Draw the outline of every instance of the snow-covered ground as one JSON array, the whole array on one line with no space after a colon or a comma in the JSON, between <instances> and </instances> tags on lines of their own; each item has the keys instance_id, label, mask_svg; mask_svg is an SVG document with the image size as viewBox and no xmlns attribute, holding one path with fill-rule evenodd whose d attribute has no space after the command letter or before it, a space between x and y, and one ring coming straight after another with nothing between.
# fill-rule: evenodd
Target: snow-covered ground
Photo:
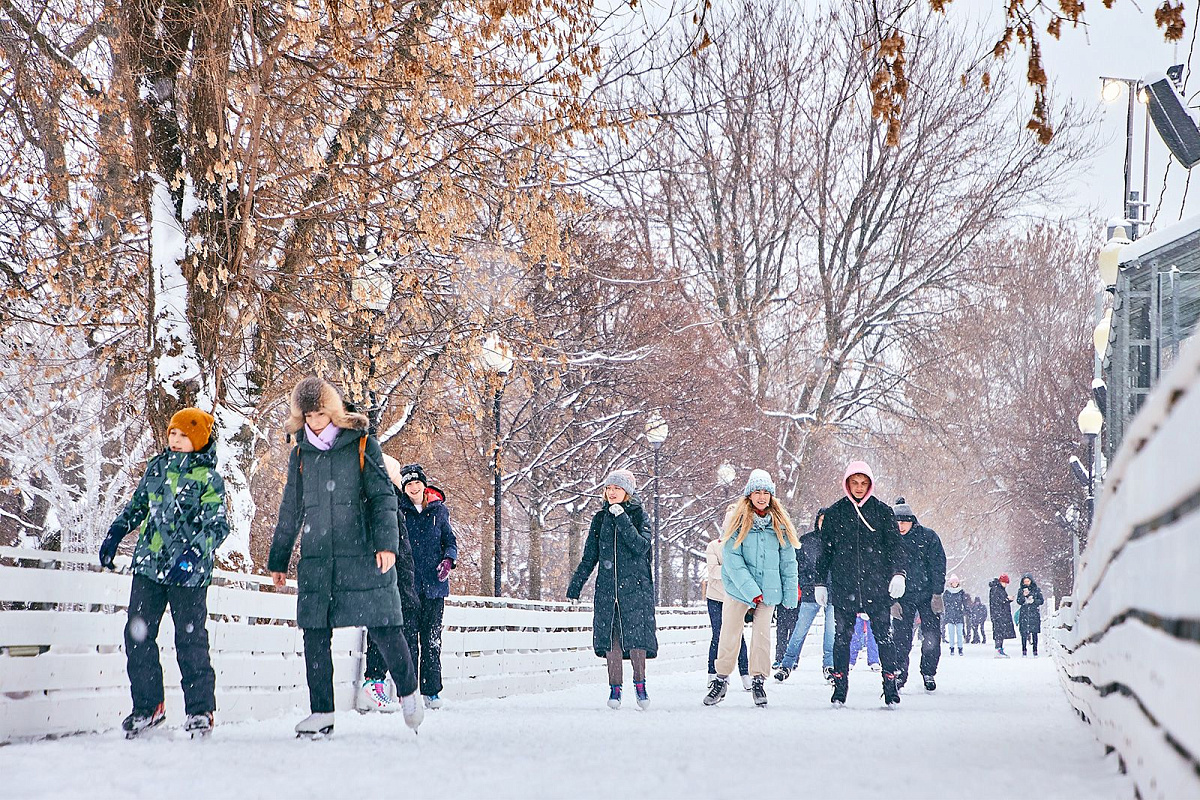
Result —
<instances>
[{"instance_id":1,"label":"snow-covered ground","mask_svg":"<svg viewBox=\"0 0 1200 800\"><path fill-rule=\"evenodd\" d=\"M768 683L769 708L755 709L747 692L737 690L716 708L703 707L704 670L656 677L650 661L649 684L653 707L643 714L629 698L620 712L606 709L607 686L590 684L554 692L495 700L462 701L428 714L418 737L406 730L399 716L339 714L335 738L322 742L295 741L290 730L298 717L220 726L208 742L192 742L171 730L144 741L125 742L119 733L0 747L0 797L27 798L325 798L359 797L468 798L681 798L886 797L890 799L946 797L1131 798L1133 790L1068 706L1049 658L994 660L991 645L968 646L966 657L943 657L938 690L933 696L910 684L898 710L883 709L878 678L861 659L852 674L848 706L837 711L828 705L829 688L819 677L819 661L807 656L787 684Z\"/></svg>"}]
</instances>

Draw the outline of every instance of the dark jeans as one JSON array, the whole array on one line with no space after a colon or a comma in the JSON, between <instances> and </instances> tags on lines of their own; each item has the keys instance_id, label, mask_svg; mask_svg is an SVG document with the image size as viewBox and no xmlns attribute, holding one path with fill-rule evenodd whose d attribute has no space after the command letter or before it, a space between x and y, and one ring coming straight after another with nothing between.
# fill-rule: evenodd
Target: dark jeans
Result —
<instances>
[{"instance_id":1,"label":"dark jeans","mask_svg":"<svg viewBox=\"0 0 1200 800\"><path fill-rule=\"evenodd\" d=\"M835 608L835 636L833 658L835 672L848 676L850 655L850 642L853 634L858 611L852 608ZM889 607L885 606L870 613L870 626L877 644L882 672L895 674L896 670L895 650L891 634Z\"/></svg>"},{"instance_id":2,"label":"dark jeans","mask_svg":"<svg viewBox=\"0 0 1200 800\"><path fill-rule=\"evenodd\" d=\"M169 604L175 629L175 644L187 714L200 714L215 711L215 674L210 661L207 628L207 587L185 587L161 584L136 574L133 578L124 637L134 712L151 714L164 699L163 679L157 640L162 617Z\"/></svg>"},{"instance_id":3,"label":"dark jeans","mask_svg":"<svg viewBox=\"0 0 1200 800\"><path fill-rule=\"evenodd\" d=\"M915 618L919 613L921 631L921 657L920 670L922 675L935 676L940 659L941 629L940 615L935 614L931 609L931 596L914 603L901 603L902 615L900 619L893 621L892 628L897 668L904 675L908 675L914 630Z\"/></svg>"},{"instance_id":4,"label":"dark jeans","mask_svg":"<svg viewBox=\"0 0 1200 800\"><path fill-rule=\"evenodd\" d=\"M439 695L443 688L441 662L442 628L445 598L428 598L421 596L419 609L404 608L404 626L403 633L413 664L417 668L421 695L428 696ZM384 672L382 658L373 638L374 628L368 632L368 644L366 678L381 680Z\"/></svg>"},{"instance_id":5,"label":"dark jeans","mask_svg":"<svg viewBox=\"0 0 1200 800\"><path fill-rule=\"evenodd\" d=\"M708 671L710 675L715 673L715 663L722 624L723 603L708 598L707 604L712 630L712 636L709 649L708 662ZM738 664L739 674L744 676L748 674L748 652L743 633L738 658Z\"/></svg>"},{"instance_id":6,"label":"dark jeans","mask_svg":"<svg viewBox=\"0 0 1200 800\"><path fill-rule=\"evenodd\" d=\"M782 663L788 643L797 623L800 611L798 603L797 608L789 609L781 605L776 605L776 637L774 663Z\"/></svg>"},{"instance_id":7,"label":"dark jeans","mask_svg":"<svg viewBox=\"0 0 1200 800\"><path fill-rule=\"evenodd\" d=\"M1032 646L1033 653L1036 657L1038 650L1038 630L1021 630L1022 650L1023 655L1027 653L1027 646L1031 640Z\"/></svg>"},{"instance_id":8,"label":"dark jeans","mask_svg":"<svg viewBox=\"0 0 1200 800\"><path fill-rule=\"evenodd\" d=\"M311 713L331 713L335 711L332 655L331 650L332 628L305 628L303 632L305 660ZM416 680L413 673L411 656L401 628L397 626L369 628L369 636L374 639L395 682L399 696L411 695L416 689Z\"/></svg>"}]
</instances>

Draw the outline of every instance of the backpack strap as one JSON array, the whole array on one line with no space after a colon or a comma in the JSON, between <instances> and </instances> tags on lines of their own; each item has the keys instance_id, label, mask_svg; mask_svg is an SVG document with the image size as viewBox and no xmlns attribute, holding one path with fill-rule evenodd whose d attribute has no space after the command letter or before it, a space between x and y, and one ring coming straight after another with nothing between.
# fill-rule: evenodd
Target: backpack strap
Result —
<instances>
[{"instance_id":1,"label":"backpack strap","mask_svg":"<svg viewBox=\"0 0 1200 800\"><path fill-rule=\"evenodd\" d=\"M360 470L360 474L365 468L365 451L367 443L367 436L360 437L358 448L359 452Z\"/></svg>"},{"instance_id":2,"label":"backpack strap","mask_svg":"<svg viewBox=\"0 0 1200 800\"><path fill-rule=\"evenodd\" d=\"M300 448L298 443L294 448L294 453L296 454L298 461L298 471L302 476L303 468L303 460L300 454Z\"/></svg>"}]
</instances>

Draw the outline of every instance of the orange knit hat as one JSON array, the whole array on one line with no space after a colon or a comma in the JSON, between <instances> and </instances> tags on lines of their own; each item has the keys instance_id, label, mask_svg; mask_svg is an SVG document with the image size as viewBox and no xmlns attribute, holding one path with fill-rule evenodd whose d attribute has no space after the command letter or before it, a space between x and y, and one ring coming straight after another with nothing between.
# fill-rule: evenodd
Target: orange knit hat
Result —
<instances>
[{"instance_id":1,"label":"orange knit hat","mask_svg":"<svg viewBox=\"0 0 1200 800\"><path fill-rule=\"evenodd\" d=\"M209 443L214 422L214 417L200 409L192 407L187 407L176 412L172 417L167 430L178 429L190 440L195 451L200 451Z\"/></svg>"}]
</instances>

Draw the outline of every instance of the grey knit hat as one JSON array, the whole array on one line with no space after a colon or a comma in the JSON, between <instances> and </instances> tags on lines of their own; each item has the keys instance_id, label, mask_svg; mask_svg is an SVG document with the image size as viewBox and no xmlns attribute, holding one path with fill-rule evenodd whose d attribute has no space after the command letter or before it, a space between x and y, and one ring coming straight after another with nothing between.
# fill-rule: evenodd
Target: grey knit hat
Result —
<instances>
[{"instance_id":1,"label":"grey knit hat","mask_svg":"<svg viewBox=\"0 0 1200 800\"><path fill-rule=\"evenodd\" d=\"M907 503L904 497L897 498L893 509L896 521L899 522L907 521L908 522L917 523L917 518L911 507Z\"/></svg>"},{"instance_id":2,"label":"grey knit hat","mask_svg":"<svg viewBox=\"0 0 1200 800\"><path fill-rule=\"evenodd\" d=\"M616 486L622 489L631 497L635 495L636 491L636 479L634 475L630 470L622 469L618 469L611 472L605 479L605 486L609 485Z\"/></svg>"},{"instance_id":3,"label":"grey knit hat","mask_svg":"<svg viewBox=\"0 0 1200 800\"><path fill-rule=\"evenodd\" d=\"M743 495L747 496L756 491L760 490L764 490L773 495L777 494L775 484L769 473L761 469L755 469L750 474L744 490Z\"/></svg>"}]
</instances>

